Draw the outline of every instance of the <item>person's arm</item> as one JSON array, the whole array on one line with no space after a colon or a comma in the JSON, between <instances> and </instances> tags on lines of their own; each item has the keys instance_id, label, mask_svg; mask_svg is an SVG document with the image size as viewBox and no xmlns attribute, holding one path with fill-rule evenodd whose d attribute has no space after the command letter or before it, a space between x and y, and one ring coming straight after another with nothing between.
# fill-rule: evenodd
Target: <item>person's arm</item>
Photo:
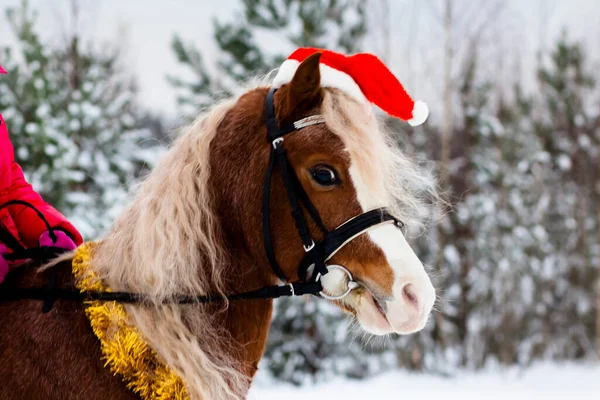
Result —
<instances>
[{"instance_id":1,"label":"person's arm","mask_svg":"<svg viewBox=\"0 0 600 400\"><path fill-rule=\"evenodd\" d=\"M84 241L81 235L76 229L61 213L44 201L41 197L26 180L20 167L13 159L12 164L12 179L8 194L9 200L20 200L28 202L40 211L45 217L53 228L60 229L69 235L76 245L80 245ZM19 205L15 205L8 208L13 220L19 232L19 236L24 245L28 247L34 247L38 245L38 241L40 237L47 229L44 223L33 210L27 207Z\"/></svg>"}]
</instances>

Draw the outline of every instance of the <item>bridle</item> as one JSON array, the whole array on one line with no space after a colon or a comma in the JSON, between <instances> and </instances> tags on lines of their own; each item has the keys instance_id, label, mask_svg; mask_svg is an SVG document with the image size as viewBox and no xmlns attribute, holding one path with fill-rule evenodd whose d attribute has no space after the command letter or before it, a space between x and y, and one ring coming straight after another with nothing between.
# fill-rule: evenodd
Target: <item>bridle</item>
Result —
<instances>
[{"instance_id":1,"label":"bridle","mask_svg":"<svg viewBox=\"0 0 600 400\"><path fill-rule=\"evenodd\" d=\"M325 226L319 213L300 183L286 155L284 144L285 136L309 126L324 123L324 118L320 115L313 115L290 124L279 125L275 112L274 97L277 89L271 88L266 96L267 139L272 145L264 186L262 208L262 225L265 251L272 269L282 282L288 282L287 278L276 260L270 232L270 187L274 168L277 161L291 208L291 212L306 255L299 266L298 275L301 283L306 284L319 283L321 277L327 274L329 269L341 270L347 276L347 288L345 292L337 296L328 295L321 290L318 295L325 298L336 300L343 298L358 286L349 270L343 266L326 264L336 252L348 243L368 230L376 226L387 223L393 223L401 227L402 223L383 208L371 210L352 218L334 230L329 231ZM323 235L324 239L316 243L311 236L308 227L301 205L305 208L308 214Z\"/></svg>"},{"instance_id":2,"label":"bridle","mask_svg":"<svg viewBox=\"0 0 600 400\"><path fill-rule=\"evenodd\" d=\"M274 96L277 89L271 88L268 93L265 105L266 113L267 139L271 145L270 155L264 182L262 208L262 229L265 253L273 272L284 284L264 287L256 290L224 296L220 295L204 295L200 296L180 295L168 300L169 303L185 304L204 303L229 300L269 299L287 296L298 296L310 294L332 300L342 299L361 284L354 280L350 271L342 265L328 264L329 260L345 245L370 229L383 224L392 223L399 227L403 226L402 222L393 216L385 208L380 208L368 211L354 217L331 231L326 228L316 208L303 188L287 157L284 143L286 135L299 131L308 126L324 123L324 118L320 115L313 115L290 124L279 124L275 114ZM289 281L276 259L270 227L270 195L272 176L277 165L282 177L296 228L306 254L298 268L299 281L285 284ZM144 294L128 292L82 292L72 289L62 289L49 284L44 287L18 288L6 287L4 283L0 287L0 302L27 299L45 300L44 312L48 311L55 299L72 300L93 300L116 301L128 303L144 303L147 299ZM35 261L46 262L61 253L58 248L40 248L28 249L18 248L10 255L11 259L29 258ZM347 278L345 291L338 295L326 294L323 289L321 278L331 270L341 270ZM301 206L323 234L323 239L316 242L312 238ZM35 209L31 204L24 202L10 202L0 206L0 209L11 204L20 204ZM52 229L42 214L36 210L39 217L46 223L52 239L54 235ZM15 239L9 239L3 243L19 242Z\"/></svg>"}]
</instances>

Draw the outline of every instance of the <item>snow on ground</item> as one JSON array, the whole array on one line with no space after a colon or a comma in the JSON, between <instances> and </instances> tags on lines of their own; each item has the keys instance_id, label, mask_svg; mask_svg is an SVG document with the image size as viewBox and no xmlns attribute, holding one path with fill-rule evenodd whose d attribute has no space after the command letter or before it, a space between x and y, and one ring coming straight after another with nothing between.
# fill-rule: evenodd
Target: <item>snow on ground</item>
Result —
<instances>
[{"instance_id":1,"label":"snow on ground","mask_svg":"<svg viewBox=\"0 0 600 400\"><path fill-rule=\"evenodd\" d=\"M355 400L411 399L426 400L434 399L453 400L508 400L560 400L565 398L586 399L600 399L600 364L541 364L526 370L513 369L500 371L488 371L480 373L458 373L450 378L429 375L413 374L402 371L394 371L366 381L354 381L338 379L321 385L298 387L279 385L271 387L256 384L250 392L249 400L309 400L332 399Z\"/></svg>"}]
</instances>

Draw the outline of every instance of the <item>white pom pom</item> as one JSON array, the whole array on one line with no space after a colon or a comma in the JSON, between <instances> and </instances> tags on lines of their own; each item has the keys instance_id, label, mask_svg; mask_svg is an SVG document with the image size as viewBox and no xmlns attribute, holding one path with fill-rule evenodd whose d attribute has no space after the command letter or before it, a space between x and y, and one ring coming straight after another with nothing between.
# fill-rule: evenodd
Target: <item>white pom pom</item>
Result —
<instances>
[{"instance_id":1,"label":"white pom pom","mask_svg":"<svg viewBox=\"0 0 600 400\"><path fill-rule=\"evenodd\" d=\"M428 106L422 101L415 101L412 112L413 117L407 122L412 126L416 126L420 125L425 122L428 116L429 112Z\"/></svg>"}]
</instances>

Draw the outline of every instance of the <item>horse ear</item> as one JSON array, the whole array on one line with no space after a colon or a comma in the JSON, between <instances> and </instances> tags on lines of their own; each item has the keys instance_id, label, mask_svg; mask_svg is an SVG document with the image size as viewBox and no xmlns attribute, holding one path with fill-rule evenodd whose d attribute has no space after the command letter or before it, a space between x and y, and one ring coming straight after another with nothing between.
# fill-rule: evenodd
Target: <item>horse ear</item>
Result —
<instances>
[{"instance_id":1,"label":"horse ear","mask_svg":"<svg viewBox=\"0 0 600 400\"><path fill-rule=\"evenodd\" d=\"M321 53L317 52L306 58L298 67L291 81L287 92L279 108L278 120L282 122L287 122L298 117L303 113L313 108L321 102L322 98L322 93L320 83L320 71L319 67L320 63Z\"/></svg>"}]
</instances>

